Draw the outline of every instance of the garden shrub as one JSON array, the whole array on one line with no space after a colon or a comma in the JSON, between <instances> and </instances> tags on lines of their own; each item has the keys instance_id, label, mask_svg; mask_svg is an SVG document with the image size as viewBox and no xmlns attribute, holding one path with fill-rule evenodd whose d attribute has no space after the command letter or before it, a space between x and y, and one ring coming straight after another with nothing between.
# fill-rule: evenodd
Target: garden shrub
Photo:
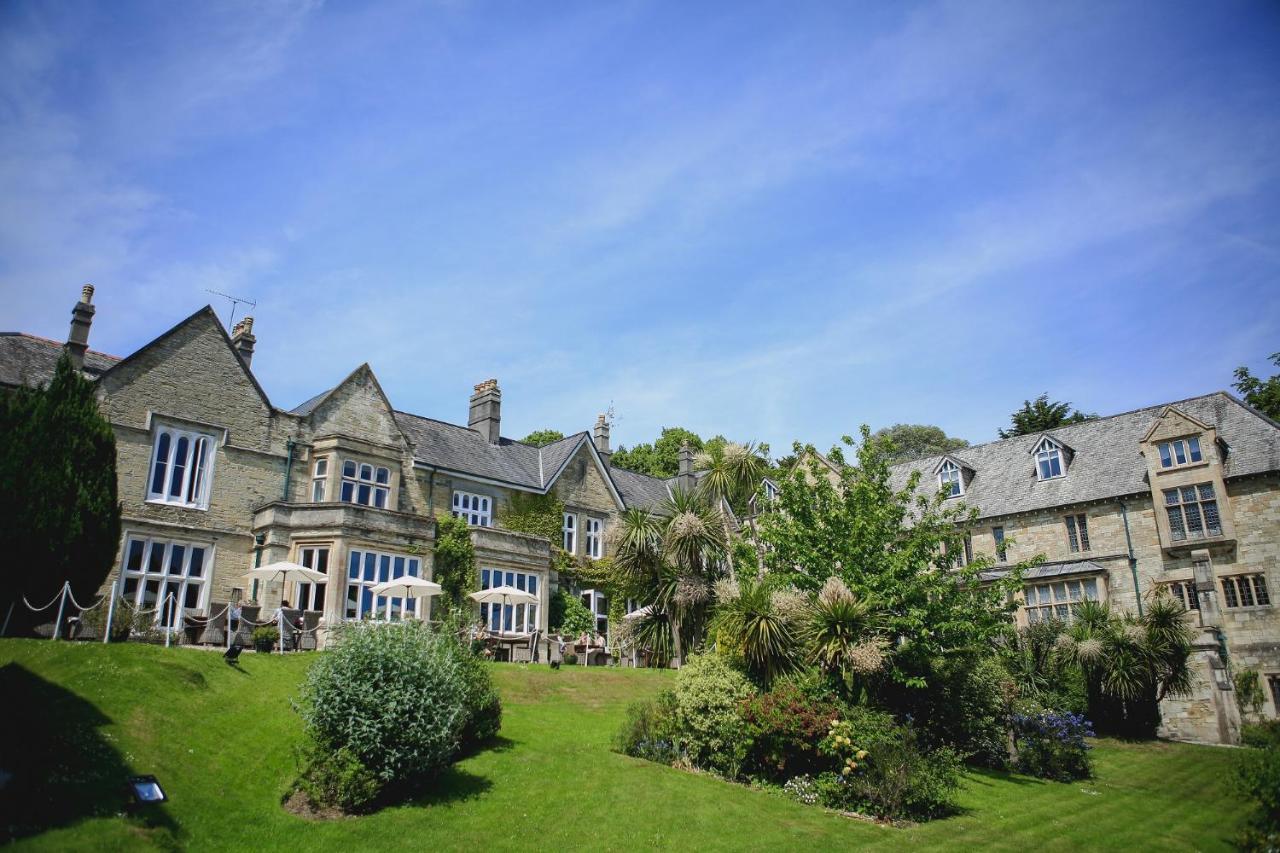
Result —
<instances>
[{"instance_id":1,"label":"garden shrub","mask_svg":"<svg viewBox=\"0 0 1280 853\"><path fill-rule=\"evenodd\" d=\"M460 735L460 745L465 750L482 744L496 736L501 726L502 709L500 699L491 677L490 671L480 656L467 647L457 644L457 652L462 660L466 687L466 719Z\"/></svg>"},{"instance_id":2,"label":"garden shrub","mask_svg":"<svg viewBox=\"0 0 1280 853\"><path fill-rule=\"evenodd\" d=\"M251 634L251 641L256 650L262 652L269 652L279 639L280 635L278 628L268 625L255 627Z\"/></svg>"},{"instance_id":3,"label":"garden shrub","mask_svg":"<svg viewBox=\"0 0 1280 853\"><path fill-rule=\"evenodd\" d=\"M551 631L566 637L576 637L584 633L593 633L596 629L596 620L589 610L579 597L560 589L551 598L549 615Z\"/></svg>"},{"instance_id":4,"label":"garden shrub","mask_svg":"<svg viewBox=\"0 0 1280 853\"><path fill-rule=\"evenodd\" d=\"M670 765L679 757L675 747L675 696L670 690L664 690L659 693L656 699L632 703L628 708L623 726L615 737L615 749L622 754Z\"/></svg>"},{"instance_id":5,"label":"garden shrub","mask_svg":"<svg viewBox=\"0 0 1280 853\"><path fill-rule=\"evenodd\" d=\"M742 702L754 695L754 689L744 675L733 669L716 655L693 656L677 673L673 694L677 751L694 766L720 773L731 778L739 774L746 758L750 741L740 710Z\"/></svg>"},{"instance_id":6,"label":"garden shrub","mask_svg":"<svg viewBox=\"0 0 1280 853\"><path fill-rule=\"evenodd\" d=\"M895 725L888 715L864 709L853 709L849 716L832 724L818 749L836 759L841 771L823 773L815 780L820 801L830 808L863 812L883 818L922 820L948 813L954 808L952 797L959 784L961 760L954 750L946 747L930 751L923 747L916 732L910 727Z\"/></svg>"},{"instance_id":7,"label":"garden shrub","mask_svg":"<svg viewBox=\"0 0 1280 853\"><path fill-rule=\"evenodd\" d=\"M912 720L921 739L928 748L950 747L967 760L984 766L1002 768L1008 765L1008 707L1017 695L1017 686L1006 670L994 656L965 654L932 661L926 675L928 689L898 688L888 703L900 718Z\"/></svg>"},{"instance_id":8,"label":"garden shrub","mask_svg":"<svg viewBox=\"0 0 1280 853\"><path fill-rule=\"evenodd\" d=\"M299 708L310 735L319 747L333 754L345 750L384 784L426 776L449 762L456 753L468 716L470 667L458 642L452 637L436 633L420 622L384 624L356 622L341 626L331 650L318 658L308 671Z\"/></svg>"},{"instance_id":9,"label":"garden shrub","mask_svg":"<svg viewBox=\"0 0 1280 853\"><path fill-rule=\"evenodd\" d=\"M1261 732L1261 739L1266 745L1259 748L1247 749L1236 767L1235 778L1236 788L1255 805L1255 810L1238 840L1241 848L1252 851L1280 851L1280 742L1274 739L1280 726L1273 726L1268 730L1260 727L1255 733Z\"/></svg>"},{"instance_id":10,"label":"garden shrub","mask_svg":"<svg viewBox=\"0 0 1280 853\"><path fill-rule=\"evenodd\" d=\"M1094 735L1090 724L1083 715L1045 710L1032 710L1027 713L1015 713L1012 718L1017 754L1015 768L1021 772L1042 778L1063 781L1087 778L1093 774L1088 752L1091 748L1084 739Z\"/></svg>"},{"instance_id":11,"label":"garden shrub","mask_svg":"<svg viewBox=\"0 0 1280 853\"><path fill-rule=\"evenodd\" d=\"M139 621L136 606L122 598L118 598L111 616L110 642L121 642L127 640ZM93 638L100 639L107 621L107 613L111 601L105 601L91 610L84 611L81 616L82 623ZM149 622L153 619L152 614L144 614L144 618Z\"/></svg>"},{"instance_id":12,"label":"garden shrub","mask_svg":"<svg viewBox=\"0 0 1280 853\"><path fill-rule=\"evenodd\" d=\"M844 715L843 705L833 700L811 699L793 682L781 681L770 691L743 701L741 712L751 743L745 767L746 773L767 779L782 780L801 774L812 774L833 766L832 760L818 751L818 743L827 734L830 723Z\"/></svg>"},{"instance_id":13,"label":"garden shrub","mask_svg":"<svg viewBox=\"0 0 1280 853\"><path fill-rule=\"evenodd\" d=\"M1261 748L1272 747L1280 748L1280 719L1271 719L1252 723L1247 723L1242 726L1241 735L1242 745Z\"/></svg>"},{"instance_id":14,"label":"garden shrub","mask_svg":"<svg viewBox=\"0 0 1280 853\"><path fill-rule=\"evenodd\" d=\"M343 748L333 752L311 743L299 756L300 774L294 788L302 793L312 809L336 808L347 814L357 814L370 811L382 790L381 782L349 749Z\"/></svg>"}]
</instances>

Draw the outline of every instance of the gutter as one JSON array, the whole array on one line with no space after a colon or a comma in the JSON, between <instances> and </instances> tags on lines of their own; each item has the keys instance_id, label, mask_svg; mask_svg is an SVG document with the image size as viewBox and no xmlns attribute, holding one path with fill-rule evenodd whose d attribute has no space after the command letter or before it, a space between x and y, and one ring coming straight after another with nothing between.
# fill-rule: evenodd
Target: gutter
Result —
<instances>
[{"instance_id":1,"label":"gutter","mask_svg":"<svg viewBox=\"0 0 1280 853\"><path fill-rule=\"evenodd\" d=\"M1127 506L1123 500L1119 502L1125 534L1129 566L1134 587L1137 612L1140 618L1143 614L1143 606L1137 568L1137 560L1133 548L1127 511Z\"/></svg>"}]
</instances>

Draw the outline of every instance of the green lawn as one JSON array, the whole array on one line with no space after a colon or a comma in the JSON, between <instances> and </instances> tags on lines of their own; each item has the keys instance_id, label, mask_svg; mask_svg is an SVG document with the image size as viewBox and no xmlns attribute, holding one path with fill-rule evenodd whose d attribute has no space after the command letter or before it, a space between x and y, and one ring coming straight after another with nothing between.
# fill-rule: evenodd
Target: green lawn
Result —
<instances>
[{"instance_id":1,"label":"green lawn","mask_svg":"<svg viewBox=\"0 0 1280 853\"><path fill-rule=\"evenodd\" d=\"M0 768L12 771L33 754L56 793L51 807L23 804L22 817L42 829L21 838L17 847L49 850L161 848L313 851L372 848L502 850L680 848L698 849L895 848L1059 850L1114 848L1166 850L1225 849L1244 813L1228 792L1232 750L1176 744L1099 743L1096 780L1064 785L1002 774L969 774L957 816L905 830L876 826L791 802L777 795L615 755L608 746L627 703L656 691L671 675L663 672L495 665L505 711L501 743L461 762L419 801L360 818L308 823L278 806L294 771L291 751L302 730L289 704L310 657L244 655L240 671L225 665L218 654L195 650L0 639L0 697L6 708ZM131 772L157 774L172 800L147 819L113 814L117 781ZM13 804L9 788L0 800Z\"/></svg>"}]
</instances>

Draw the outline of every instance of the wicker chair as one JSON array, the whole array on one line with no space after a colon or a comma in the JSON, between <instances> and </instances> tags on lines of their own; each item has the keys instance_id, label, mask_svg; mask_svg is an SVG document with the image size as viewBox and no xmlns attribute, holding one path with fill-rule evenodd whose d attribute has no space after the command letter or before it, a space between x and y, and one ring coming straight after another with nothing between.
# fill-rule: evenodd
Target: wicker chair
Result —
<instances>
[{"instance_id":1,"label":"wicker chair","mask_svg":"<svg viewBox=\"0 0 1280 853\"><path fill-rule=\"evenodd\" d=\"M302 615L304 626L304 632L300 638L298 648L304 651L314 651L318 648L317 629L323 614L319 611L304 611Z\"/></svg>"}]
</instances>

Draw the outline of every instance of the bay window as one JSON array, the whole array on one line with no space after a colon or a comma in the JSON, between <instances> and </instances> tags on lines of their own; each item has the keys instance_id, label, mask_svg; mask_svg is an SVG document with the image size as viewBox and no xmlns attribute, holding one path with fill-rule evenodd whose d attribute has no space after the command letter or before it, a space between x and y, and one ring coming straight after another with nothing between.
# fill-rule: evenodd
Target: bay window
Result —
<instances>
[{"instance_id":1,"label":"bay window","mask_svg":"<svg viewBox=\"0 0 1280 853\"><path fill-rule=\"evenodd\" d=\"M388 468L367 463L358 463L352 460L345 460L343 465L340 497L341 501L384 509L387 508L390 488L390 473Z\"/></svg>"},{"instance_id":2,"label":"bay window","mask_svg":"<svg viewBox=\"0 0 1280 853\"><path fill-rule=\"evenodd\" d=\"M160 426L155 436L147 495L147 500L201 509L207 508L212 474L212 465L215 444L213 436Z\"/></svg>"},{"instance_id":3,"label":"bay window","mask_svg":"<svg viewBox=\"0 0 1280 853\"><path fill-rule=\"evenodd\" d=\"M1054 620L1069 623L1074 617L1075 611L1082 601L1099 601L1098 578L1089 578L1030 584L1025 587L1025 607L1028 623Z\"/></svg>"},{"instance_id":4,"label":"bay window","mask_svg":"<svg viewBox=\"0 0 1280 853\"><path fill-rule=\"evenodd\" d=\"M480 608L481 621L491 632L518 633L530 633L538 628L538 603L516 603L496 604L481 603ZM509 586L539 596L539 578L538 574L495 568L482 568L481 573L481 590L502 586Z\"/></svg>"},{"instance_id":5,"label":"bay window","mask_svg":"<svg viewBox=\"0 0 1280 853\"><path fill-rule=\"evenodd\" d=\"M347 619L392 619L413 615L417 612L416 599L393 596L374 596L371 588L380 583L405 576L420 577L421 562L418 557L353 548L349 553L345 608L344 612Z\"/></svg>"},{"instance_id":6,"label":"bay window","mask_svg":"<svg viewBox=\"0 0 1280 853\"><path fill-rule=\"evenodd\" d=\"M1163 491L1172 540L1179 541L1222 535L1222 528L1214 486L1210 483L1167 489Z\"/></svg>"}]
</instances>

